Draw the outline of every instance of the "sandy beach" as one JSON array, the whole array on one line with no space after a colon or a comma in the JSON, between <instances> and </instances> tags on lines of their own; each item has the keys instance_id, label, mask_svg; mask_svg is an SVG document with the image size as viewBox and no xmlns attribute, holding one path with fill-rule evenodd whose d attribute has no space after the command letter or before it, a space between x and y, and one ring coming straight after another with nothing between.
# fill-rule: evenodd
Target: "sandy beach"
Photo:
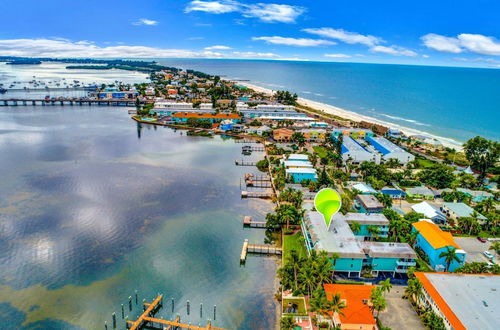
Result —
<instances>
[{"instance_id":1,"label":"sandy beach","mask_svg":"<svg viewBox=\"0 0 500 330\"><path fill-rule=\"evenodd\" d=\"M301 105L307 106L331 114L347 119L360 122L361 121L366 121L375 123L401 130L406 135L423 135L434 138L440 141L444 146L460 150L462 149L462 144L454 139L439 136L420 130L403 126L386 121L381 120L376 118L359 114L355 112L344 109L331 105L299 97L298 102ZM238 85L243 85L256 91L267 94L272 94L273 90L252 84L252 83L238 81Z\"/></svg>"}]
</instances>

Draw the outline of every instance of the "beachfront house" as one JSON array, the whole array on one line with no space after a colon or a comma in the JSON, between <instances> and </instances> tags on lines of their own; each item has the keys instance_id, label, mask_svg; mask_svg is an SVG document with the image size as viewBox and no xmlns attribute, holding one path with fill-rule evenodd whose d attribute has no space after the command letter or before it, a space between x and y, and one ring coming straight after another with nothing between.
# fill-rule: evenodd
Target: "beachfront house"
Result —
<instances>
[{"instance_id":1,"label":"beachfront house","mask_svg":"<svg viewBox=\"0 0 500 330\"><path fill-rule=\"evenodd\" d=\"M264 125L263 126L255 127L250 127L246 129L246 132L250 134L256 134L262 136L264 133L272 131L273 130L269 127Z\"/></svg>"},{"instance_id":2,"label":"beachfront house","mask_svg":"<svg viewBox=\"0 0 500 330\"><path fill-rule=\"evenodd\" d=\"M406 193L409 198L416 199L420 199L433 200L434 198L434 192L430 189L424 186L420 186L416 187L406 188Z\"/></svg>"},{"instance_id":3,"label":"beachfront house","mask_svg":"<svg viewBox=\"0 0 500 330\"><path fill-rule=\"evenodd\" d=\"M380 191L382 194L390 196L393 199L404 199L404 198L406 195L406 193L402 190L398 188L394 187L383 187Z\"/></svg>"},{"instance_id":4,"label":"beachfront house","mask_svg":"<svg viewBox=\"0 0 500 330\"><path fill-rule=\"evenodd\" d=\"M458 267L462 266L465 262L466 256L466 252L460 248L454 239L451 233L442 231L438 226L431 221L426 219L424 219L412 224L413 230L417 232L416 246L420 248L427 255L430 264L433 269L437 271L446 271L446 264L445 257L440 257L441 252L446 252L450 249L454 249L459 261L453 260L450 264L448 271L452 272Z\"/></svg>"},{"instance_id":5,"label":"beachfront house","mask_svg":"<svg viewBox=\"0 0 500 330\"><path fill-rule=\"evenodd\" d=\"M384 162L393 159L404 165L411 161L415 160L415 156L402 149L402 148L388 140L382 137L369 137L365 139L382 155L381 161Z\"/></svg>"},{"instance_id":6,"label":"beachfront house","mask_svg":"<svg viewBox=\"0 0 500 330\"><path fill-rule=\"evenodd\" d=\"M309 122L309 126L313 128L325 128L325 129L329 127L329 124L325 122L315 121L310 123Z\"/></svg>"},{"instance_id":7,"label":"beachfront house","mask_svg":"<svg viewBox=\"0 0 500 330\"><path fill-rule=\"evenodd\" d=\"M374 134L371 130L356 128L337 128L332 130L332 137L337 137L341 135L345 136L345 137L349 136L355 139L364 139L369 138L374 136Z\"/></svg>"},{"instance_id":8,"label":"beachfront house","mask_svg":"<svg viewBox=\"0 0 500 330\"><path fill-rule=\"evenodd\" d=\"M356 196L356 203L355 207L359 209L359 212L364 213L377 213L381 212L384 208L384 206L375 196L371 195L360 194Z\"/></svg>"},{"instance_id":9,"label":"beachfront house","mask_svg":"<svg viewBox=\"0 0 500 330\"><path fill-rule=\"evenodd\" d=\"M298 132L302 133L306 141L311 142L324 142L325 140L326 134L326 130L322 129L314 129L311 128L307 129L303 129Z\"/></svg>"},{"instance_id":10,"label":"beachfront house","mask_svg":"<svg viewBox=\"0 0 500 330\"><path fill-rule=\"evenodd\" d=\"M441 206L441 211L448 217L456 221L460 218L474 217L480 221L480 222L484 222L487 218L477 212L466 204L461 202L444 202L442 208Z\"/></svg>"},{"instance_id":11,"label":"beachfront house","mask_svg":"<svg viewBox=\"0 0 500 330\"><path fill-rule=\"evenodd\" d=\"M428 203L428 202L423 201L423 202L412 205L411 207L414 212L423 214L427 219L431 219L434 223L439 224L445 224L447 220L447 218L445 214L440 210L440 208Z\"/></svg>"},{"instance_id":12,"label":"beachfront house","mask_svg":"<svg viewBox=\"0 0 500 330\"><path fill-rule=\"evenodd\" d=\"M373 162L377 162L375 155L366 149L350 136L343 136L341 150L342 160L346 163L361 163L365 161ZM331 138L336 139L336 137L334 136Z\"/></svg>"},{"instance_id":13,"label":"beachfront house","mask_svg":"<svg viewBox=\"0 0 500 330\"><path fill-rule=\"evenodd\" d=\"M461 192L465 194L466 196L470 197L473 202L478 203L488 199L493 199L494 197L495 196L491 193L486 191L477 190L473 190L465 188L457 188L456 190Z\"/></svg>"}]
</instances>

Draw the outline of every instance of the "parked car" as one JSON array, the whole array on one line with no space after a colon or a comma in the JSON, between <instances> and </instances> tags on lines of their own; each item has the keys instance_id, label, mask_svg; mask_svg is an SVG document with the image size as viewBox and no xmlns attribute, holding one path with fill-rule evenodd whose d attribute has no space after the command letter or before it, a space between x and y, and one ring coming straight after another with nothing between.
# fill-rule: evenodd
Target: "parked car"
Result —
<instances>
[{"instance_id":1,"label":"parked car","mask_svg":"<svg viewBox=\"0 0 500 330\"><path fill-rule=\"evenodd\" d=\"M484 251L483 254L485 256L489 259L493 259L495 257L488 251Z\"/></svg>"},{"instance_id":2,"label":"parked car","mask_svg":"<svg viewBox=\"0 0 500 330\"><path fill-rule=\"evenodd\" d=\"M487 240L485 238L481 237L477 237L478 240L483 243L486 243Z\"/></svg>"}]
</instances>

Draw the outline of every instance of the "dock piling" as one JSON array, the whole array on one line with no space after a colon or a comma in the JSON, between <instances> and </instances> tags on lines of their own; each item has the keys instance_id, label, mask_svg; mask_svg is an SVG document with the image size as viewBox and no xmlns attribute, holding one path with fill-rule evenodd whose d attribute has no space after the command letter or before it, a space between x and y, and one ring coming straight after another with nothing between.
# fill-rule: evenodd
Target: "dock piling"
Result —
<instances>
[{"instance_id":1,"label":"dock piling","mask_svg":"<svg viewBox=\"0 0 500 330\"><path fill-rule=\"evenodd\" d=\"M200 319L203 318L203 305L204 304L200 303Z\"/></svg>"},{"instance_id":2,"label":"dock piling","mask_svg":"<svg viewBox=\"0 0 500 330\"><path fill-rule=\"evenodd\" d=\"M187 315L190 315L190 302L191 301L187 300Z\"/></svg>"},{"instance_id":3,"label":"dock piling","mask_svg":"<svg viewBox=\"0 0 500 330\"><path fill-rule=\"evenodd\" d=\"M125 316L124 315L124 304L121 304L122 318L123 320Z\"/></svg>"},{"instance_id":4,"label":"dock piling","mask_svg":"<svg viewBox=\"0 0 500 330\"><path fill-rule=\"evenodd\" d=\"M215 322L216 318L216 305L214 305L213 316L214 316L213 319Z\"/></svg>"},{"instance_id":5,"label":"dock piling","mask_svg":"<svg viewBox=\"0 0 500 330\"><path fill-rule=\"evenodd\" d=\"M130 295L128 299L129 299L129 311L132 311L132 298Z\"/></svg>"},{"instance_id":6,"label":"dock piling","mask_svg":"<svg viewBox=\"0 0 500 330\"><path fill-rule=\"evenodd\" d=\"M116 327L116 316L115 312L112 313L113 329L117 328Z\"/></svg>"}]
</instances>

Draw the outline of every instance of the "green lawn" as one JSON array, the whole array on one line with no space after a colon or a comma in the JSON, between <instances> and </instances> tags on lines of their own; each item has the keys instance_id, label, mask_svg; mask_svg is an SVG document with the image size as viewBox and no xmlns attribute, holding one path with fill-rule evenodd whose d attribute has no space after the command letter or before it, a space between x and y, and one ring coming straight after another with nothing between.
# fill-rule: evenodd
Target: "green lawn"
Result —
<instances>
[{"instance_id":1,"label":"green lawn","mask_svg":"<svg viewBox=\"0 0 500 330\"><path fill-rule=\"evenodd\" d=\"M416 160L418 164L419 168L429 168L435 165L436 164L427 159L420 158L416 158Z\"/></svg>"},{"instance_id":2,"label":"green lawn","mask_svg":"<svg viewBox=\"0 0 500 330\"><path fill-rule=\"evenodd\" d=\"M298 252L301 257L305 257L307 256L307 252L305 247L305 243L303 241L302 234L303 233L299 232L293 235L284 235L283 250L285 261L291 250L294 250L299 251Z\"/></svg>"},{"instance_id":3,"label":"green lawn","mask_svg":"<svg viewBox=\"0 0 500 330\"><path fill-rule=\"evenodd\" d=\"M322 158L326 157L327 153L327 149L321 146L314 146L313 149L320 158Z\"/></svg>"},{"instance_id":4,"label":"green lawn","mask_svg":"<svg viewBox=\"0 0 500 330\"><path fill-rule=\"evenodd\" d=\"M302 315L307 315L306 309L305 307L304 300L302 299L293 299L287 298L283 300L283 311L284 315L295 315L293 316ZM285 312L290 303L292 305L297 305L297 313L290 314L286 313Z\"/></svg>"}]
</instances>

